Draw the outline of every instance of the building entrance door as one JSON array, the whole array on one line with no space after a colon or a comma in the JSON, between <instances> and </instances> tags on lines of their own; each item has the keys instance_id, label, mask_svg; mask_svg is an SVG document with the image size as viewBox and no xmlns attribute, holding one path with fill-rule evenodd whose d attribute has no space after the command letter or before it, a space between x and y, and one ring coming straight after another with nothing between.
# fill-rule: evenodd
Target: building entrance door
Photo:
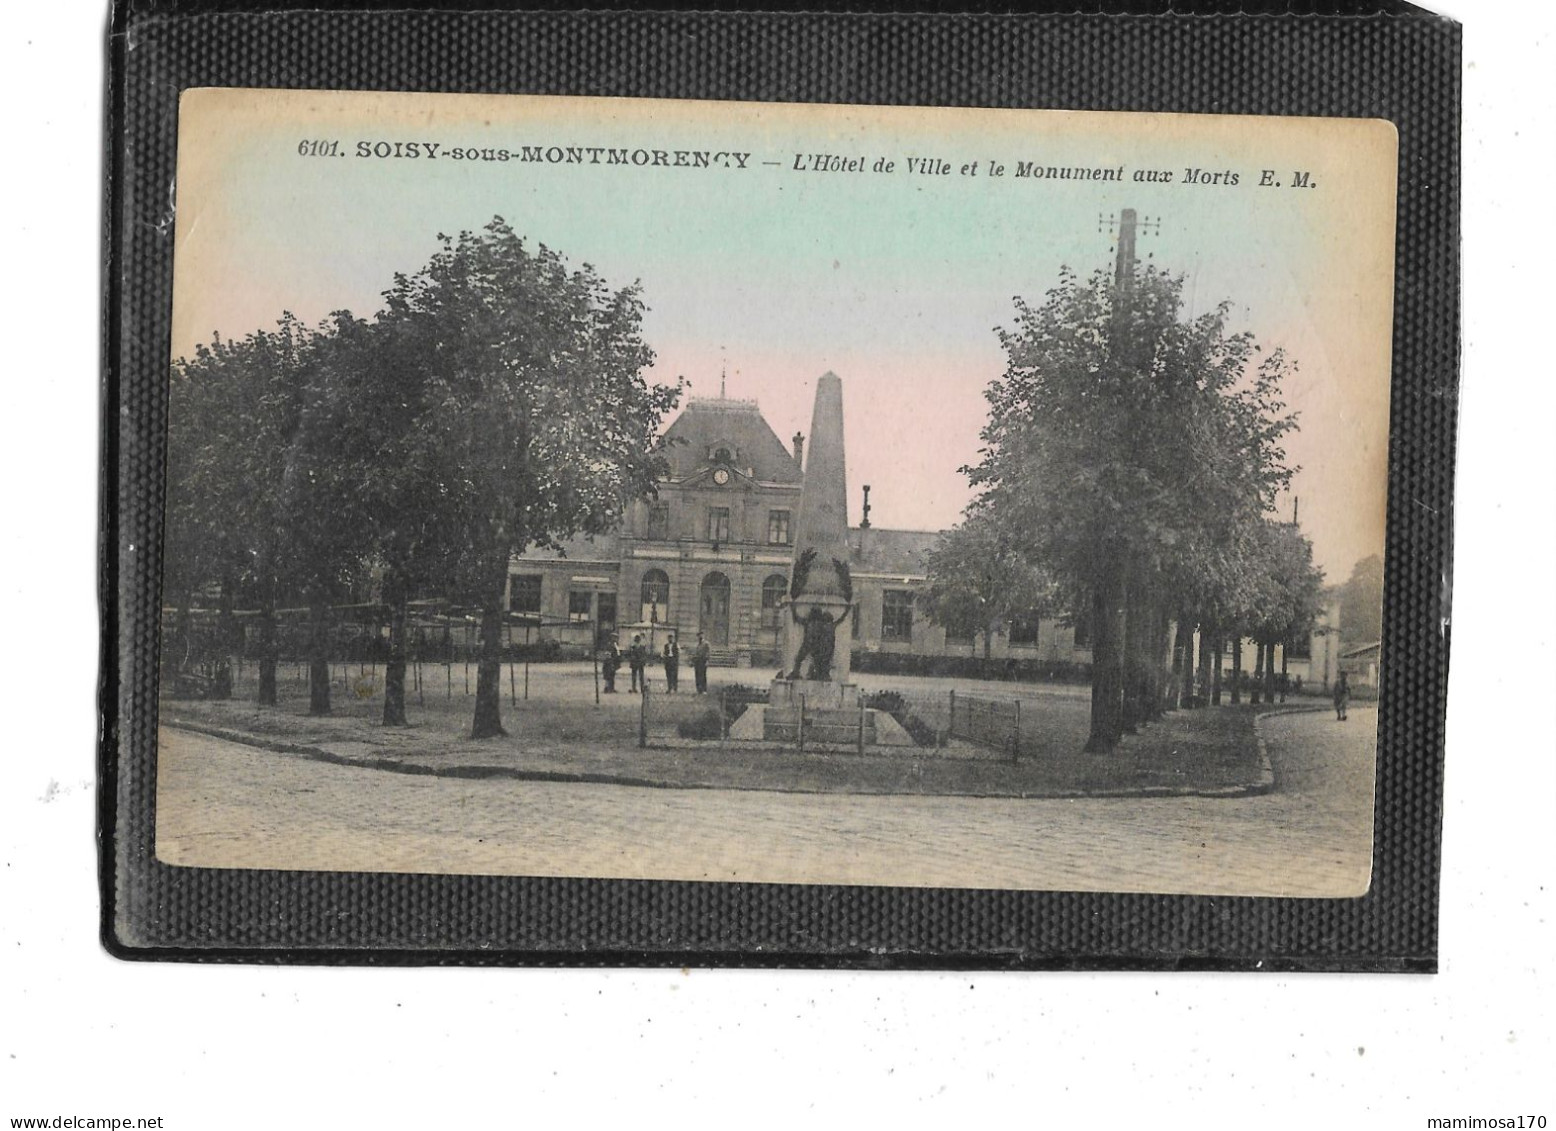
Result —
<instances>
[{"instance_id":1,"label":"building entrance door","mask_svg":"<svg viewBox=\"0 0 1556 1131\"><path fill-rule=\"evenodd\" d=\"M730 587L729 579L721 573L715 572L707 575L702 582L701 593L699 630L706 635L708 643L715 647L727 646L729 642Z\"/></svg>"}]
</instances>

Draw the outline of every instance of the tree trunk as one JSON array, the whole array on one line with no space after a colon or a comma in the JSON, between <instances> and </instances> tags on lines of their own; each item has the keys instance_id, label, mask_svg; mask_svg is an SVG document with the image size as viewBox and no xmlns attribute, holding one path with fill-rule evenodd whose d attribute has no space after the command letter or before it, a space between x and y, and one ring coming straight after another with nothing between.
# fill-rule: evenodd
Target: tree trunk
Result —
<instances>
[{"instance_id":1,"label":"tree trunk","mask_svg":"<svg viewBox=\"0 0 1556 1131\"><path fill-rule=\"evenodd\" d=\"M386 570L383 586L383 598L388 610L389 624L388 654L385 672L383 726L409 726L405 709L406 645L406 632L408 589L401 571L391 566Z\"/></svg>"},{"instance_id":2,"label":"tree trunk","mask_svg":"<svg viewBox=\"0 0 1556 1131\"><path fill-rule=\"evenodd\" d=\"M1276 644L1272 641L1265 645L1266 654L1265 671L1265 690L1264 703L1269 704L1274 704L1276 700L1275 654Z\"/></svg>"},{"instance_id":3,"label":"tree trunk","mask_svg":"<svg viewBox=\"0 0 1556 1131\"><path fill-rule=\"evenodd\" d=\"M497 574L494 583L489 582L482 598L481 636L475 708L471 737L477 739L505 736L500 710L503 610L502 599L506 568L504 561L502 572Z\"/></svg>"},{"instance_id":4,"label":"tree trunk","mask_svg":"<svg viewBox=\"0 0 1556 1131\"><path fill-rule=\"evenodd\" d=\"M1250 695L1250 704L1259 705L1262 701L1262 695L1265 667L1265 646L1262 642L1256 641L1255 656L1255 667L1251 684Z\"/></svg>"},{"instance_id":5,"label":"tree trunk","mask_svg":"<svg viewBox=\"0 0 1556 1131\"><path fill-rule=\"evenodd\" d=\"M1193 676L1194 670L1193 637L1187 616L1180 610L1176 624L1173 657L1173 685L1167 701L1170 710L1188 707L1193 696Z\"/></svg>"},{"instance_id":6,"label":"tree trunk","mask_svg":"<svg viewBox=\"0 0 1556 1131\"><path fill-rule=\"evenodd\" d=\"M331 702L329 660L329 610L327 602L322 596L315 596L310 601L309 665L310 715L327 715L331 713Z\"/></svg>"},{"instance_id":7,"label":"tree trunk","mask_svg":"<svg viewBox=\"0 0 1556 1131\"><path fill-rule=\"evenodd\" d=\"M1211 637L1201 628L1199 639L1199 646L1196 706L1205 707L1209 699L1211 688L1211 662L1213 651Z\"/></svg>"},{"instance_id":8,"label":"tree trunk","mask_svg":"<svg viewBox=\"0 0 1556 1131\"><path fill-rule=\"evenodd\" d=\"M1143 717L1141 698L1140 658L1141 647L1140 638L1144 626L1145 614L1137 588L1130 586L1125 591L1122 643L1122 677L1123 683L1121 721L1122 734L1136 734Z\"/></svg>"},{"instance_id":9,"label":"tree trunk","mask_svg":"<svg viewBox=\"0 0 1556 1131\"><path fill-rule=\"evenodd\" d=\"M1281 649L1280 694L1280 702L1285 703L1289 684L1288 665L1288 644L1282 643Z\"/></svg>"},{"instance_id":10,"label":"tree trunk","mask_svg":"<svg viewBox=\"0 0 1556 1131\"><path fill-rule=\"evenodd\" d=\"M258 704L273 707L277 702L277 686L276 673L278 654L277 631L275 612L275 579L267 576L261 585L258 651L259 684L258 689Z\"/></svg>"},{"instance_id":11,"label":"tree trunk","mask_svg":"<svg viewBox=\"0 0 1556 1131\"><path fill-rule=\"evenodd\" d=\"M1231 703L1235 705L1241 703L1242 657L1242 637L1240 633L1233 640L1232 649Z\"/></svg>"},{"instance_id":12,"label":"tree trunk","mask_svg":"<svg viewBox=\"0 0 1556 1131\"><path fill-rule=\"evenodd\" d=\"M186 587L181 590L175 620L174 638L169 653L173 661L173 671L179 673L184 672L192 654L192 588Z\"/></svg>"},{"instance_id":13,"label":"tree trunk","mask_svg":"<svg viewBox=\"0 0 1556 1131\"><path fill-rule=\"evenodd\" d=\"M233 610L236 581L230 570L224 570L220 582L217 640L218 653L215 659L215 680L212 692L212 698L230 699L233 691L233 675L231 659L237 643L236 619Z\"/></svg>"},{"instance_id":14,"label":"tree trunk","mask_svg":"<svg viewBox=\"0 0 1556 1131\"><path fill-rule=\"evenodd\" d=\"M1222 702L1222 676L1225 658L1225 640L1218 632L1214 641L1214 661L1211 678L1211 705L1220 706Z\"/></svg>"},{"instance_id":15,"label":"tree trunk","mask_svg":"<svg viewBox=\"0 0 1556 1131\"><path fill-rule=\"evenodd\" d=\"M1162 682L1157 673L1162 661L1156 652L1156 603L1147 598L1141 611L1142 625L1133 642L1139 646L1139 655L1134 656L1134 677L1136 681L1136 708L1139 713L1139 722L1147 723L1156 718L1156 690Z\"/></svg>"},{"instance_id":16,"label":"tree trunk","mask_svg":"<svg viewBox=\"0 0 1556 1131\"><path fill-rule=\"evenodd\" d=\"M1123 654L1125 611L1121 584L1115 576L1104 580L1093 595L1092 620L1093 652L1090 733L1085 750L1092 753L1106 753L1116 747L1122 734L1123 687L1124 679Z\"/></svg>"},{"instance_id":17,"label":"tree trunk","mask_svg":"<svg viewBox=\"0 0 1556 1131\"><path fill-rule=\"evenodd\" d=\"M1159 720L1166 716L1169 697L1175 693L1176 681L1173 677L1172 661L1169 655L1171 620L1163 603L1157 603L1151 628L1150 641L1152 652L1147 670L1149 679L1148 718Z\"/></svg>"}]
</instances>

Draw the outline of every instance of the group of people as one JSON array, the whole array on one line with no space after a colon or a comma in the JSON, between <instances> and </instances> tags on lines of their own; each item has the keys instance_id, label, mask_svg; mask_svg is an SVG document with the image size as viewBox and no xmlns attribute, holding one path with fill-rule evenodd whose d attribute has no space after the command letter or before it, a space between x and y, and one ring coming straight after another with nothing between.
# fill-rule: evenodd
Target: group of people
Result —
<instances>
[{"instance_id":1,"label":"group of people","mask_svg":"<svg viewBox=\"0 0 1556 1131\"><path fill-rule=\"evenodd\" d=\"M647 688L647 668L652 650L644 642L641 634L635 634L629 647L624 654L617 636L611 636L602 671L605 679L604 693L616 693L615 681L624 658L629 669L631 684L628 693L640 693ZM667 693L677 693L681 651L675 633L670 633L667 638L659 657L663 667ZM707 669L712 653L704 633L699 632L692 658L696 694L707 693Z\"/></svg>"}]
</instances>

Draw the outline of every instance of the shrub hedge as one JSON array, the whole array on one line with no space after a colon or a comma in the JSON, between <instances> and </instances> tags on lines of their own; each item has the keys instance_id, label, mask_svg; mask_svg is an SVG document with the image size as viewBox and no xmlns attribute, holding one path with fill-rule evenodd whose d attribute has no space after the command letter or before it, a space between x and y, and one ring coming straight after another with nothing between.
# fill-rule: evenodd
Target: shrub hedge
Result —
<instances>
[{"instance_id":1,"label":"shrub hedge","mask_svg":"<svg viewBox=\"0 0 1556 1131\"><path fill-rule=\"evenodd\" d=\"M854 673L950 677L1000 681L1090 683L1091 665L1077 662L1010 658L985 658L974 656L939 656L891 652L857 651L852 653L851 668Z\"/></svg>"}]
</instances>

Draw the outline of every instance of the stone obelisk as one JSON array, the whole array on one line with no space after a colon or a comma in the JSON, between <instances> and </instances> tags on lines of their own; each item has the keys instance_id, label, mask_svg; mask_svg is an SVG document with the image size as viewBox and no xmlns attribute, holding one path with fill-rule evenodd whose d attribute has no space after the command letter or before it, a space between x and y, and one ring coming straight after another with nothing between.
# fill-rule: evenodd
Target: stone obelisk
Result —
<instances>
[{"instance_id":1,"label":"stone obelisk","mask_svg":"<svg viewBox=\"0 0 1556 1131\"><path fill-rule=\"evenodd\" d=\"M798 517L795 528L790 601L784 621L784 674L793 682L834 685L830 697L842 701L850 672L852 583L849 568L846 501L847 495L841 379L829 371L817 383ZM810 686L809 693L820 697L824 689Z\"/></svg>"}]
</instances>

